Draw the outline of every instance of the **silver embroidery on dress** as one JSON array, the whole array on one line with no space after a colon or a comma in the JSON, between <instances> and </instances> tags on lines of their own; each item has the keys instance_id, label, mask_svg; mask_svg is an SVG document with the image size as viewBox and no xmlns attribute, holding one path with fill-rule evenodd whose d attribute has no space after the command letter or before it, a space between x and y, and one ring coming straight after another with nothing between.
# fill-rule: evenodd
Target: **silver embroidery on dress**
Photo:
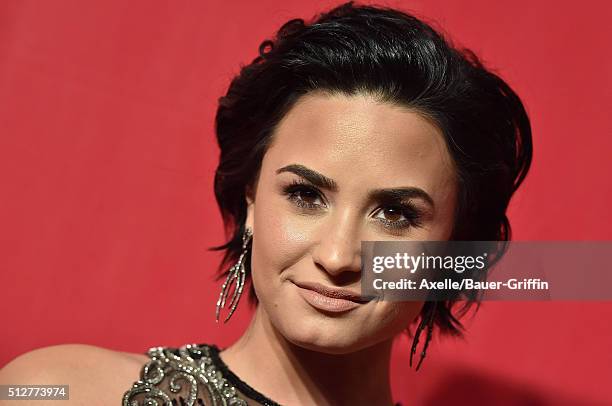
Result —
<instances>
[{"instance_id":1,"label":"silver embroidery on dress","mask_svg":"<svg viewBox=\"0 0 612 406\"><path fill-rule=\"evenodd\" d=\"M202 405L196 402L199 396L209 398L202 404L217 406L247 406L247 402L240 397L235 387L226 380L213 362L210 354L210 350L206 345L188 344L179 348L179 356L164 347L154 347L148 350L148 356L152 359L144 365L141 371L140 378L123 396L122 406L173 406L173 400L179 393L185 396L184 404L188 406Z\"/></svg>"}]
</instances>

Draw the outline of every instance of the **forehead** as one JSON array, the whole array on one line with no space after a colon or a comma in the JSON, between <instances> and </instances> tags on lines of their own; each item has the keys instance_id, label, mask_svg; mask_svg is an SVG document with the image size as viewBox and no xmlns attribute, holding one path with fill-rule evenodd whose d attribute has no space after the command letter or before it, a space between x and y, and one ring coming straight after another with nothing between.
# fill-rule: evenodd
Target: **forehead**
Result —
<instances>
[{"instance_id":1,"label":"forehead","mask_svg":"<svg viewBox=\"0 0 612 406\"><path fill-rule=\"evenodd\" d=\"M435 125L418 113L409 109L385 102L381 102L369 95L353 95L313 93L302 97L279 123L273 136L273 141L264 159L264 166L275 166L272 171L287 164L298 163L306 166L336 180L340 186L359 185L375 188L385 187L418 186L429 192L449 184L454 178L454 168L442 134Z\"/></svg>"}]
</instances>

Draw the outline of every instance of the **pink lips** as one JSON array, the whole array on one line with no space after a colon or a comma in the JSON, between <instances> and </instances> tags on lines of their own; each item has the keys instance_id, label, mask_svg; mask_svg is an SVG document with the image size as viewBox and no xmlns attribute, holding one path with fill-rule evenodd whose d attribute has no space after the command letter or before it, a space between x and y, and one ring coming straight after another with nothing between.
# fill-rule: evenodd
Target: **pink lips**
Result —
<instances>
[{"instance_id":1,"label":"pink lips","mask_svg":"<svg viewBox=\"0 0 612 406\"><path fill-rule=\"evenodd\" d=\"M303 297L306 302L317 309L329 312L343 312L351 310L360 306L369 301L363 298L358 294L349 290L330 288L317 283L302 282L298 283L294 282L298 289L299 294Z\"/></svg>"}]
</instances>

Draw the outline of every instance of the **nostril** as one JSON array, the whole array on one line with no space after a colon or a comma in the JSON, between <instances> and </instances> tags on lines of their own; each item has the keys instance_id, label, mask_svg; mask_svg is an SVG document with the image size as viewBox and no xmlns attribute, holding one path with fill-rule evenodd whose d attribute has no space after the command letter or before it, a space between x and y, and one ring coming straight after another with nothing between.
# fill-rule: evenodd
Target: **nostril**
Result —
<instances>
[{"instance_id":1,"label":"nostril","mask_svg":"<svg viewBox=\"0 0 612 406\"><path fill-rule=\"evenodd\" d=\"M361 270L361 241L355 235L355 231L352 226L346 222L352 219L343 219L347 221L335 222L329 222L325 228L321 230L320 240L313 247L312 255L314 262L330 275L340 275L346 273L359 274Z\"/></svg>"}]
</instances>

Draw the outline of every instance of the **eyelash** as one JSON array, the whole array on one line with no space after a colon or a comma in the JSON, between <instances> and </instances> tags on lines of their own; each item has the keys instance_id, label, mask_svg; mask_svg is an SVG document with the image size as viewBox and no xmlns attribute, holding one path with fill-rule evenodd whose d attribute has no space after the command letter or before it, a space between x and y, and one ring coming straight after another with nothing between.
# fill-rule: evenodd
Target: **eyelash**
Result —
<instances>
[{"instance_id":1,"label":"eyelash","mask_svg":"<svg viewBox=\"0 0 612 406\"><path fill-rule=\"evenodd\" d=\"M422 226L422 216L419 209L409 202L395 202L382 209L397 209L406 220L394 221L383 219L377 219L387 228L395 230L411 227L418 228ZM315 194L323 201L320 190L306 182L299 180L293 180L291 184L287 185L283 189L284 194L287 195L287 199L300 208L308 210L317 210L322 205L306 202L297 194L306 192Z\"/></svg>"}]
</instances>

